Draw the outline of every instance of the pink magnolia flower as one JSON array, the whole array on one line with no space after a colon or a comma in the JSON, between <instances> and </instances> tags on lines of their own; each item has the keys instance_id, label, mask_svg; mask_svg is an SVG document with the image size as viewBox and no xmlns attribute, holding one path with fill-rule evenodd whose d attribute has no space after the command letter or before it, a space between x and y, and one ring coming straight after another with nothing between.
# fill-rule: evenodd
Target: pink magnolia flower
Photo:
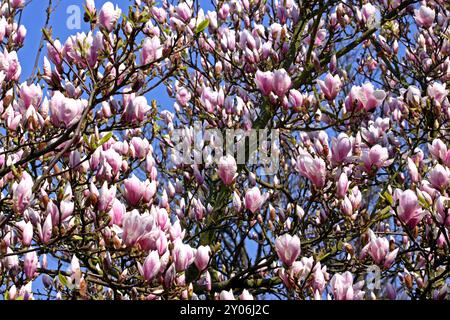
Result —
<instances>
[{"instance_id":1,"label":"pink magnolia flower","mask_svg":"<svg viewBox=\"0 0 450 320\"><path fill-rule=\"evenodd\" d=\"M296 161L296 168L299 173L306 178L307 178L318 188L325 186L326 178L326 166L325 162L322 158L316 157L312 158L308 153L302 152Z\"/></svg>"},{"instance_id":2,"label":"pink magnolia flower","mask_svg":"<svg viewBox=\"0 0 450 320\"><path fill-rule=\"evenodd\" d=\"M189 265L194 261L195 257L195 253L193 249L187 244L183 244L180 239L177 239L174 244L174 248L172 254L172 255L176 270L179 272L186 270Z\"/></svg>"},{"instance_id":3,"label":"pink magnolia flower","mask_svg":"<svg viewBox=\"0 0 450 320\"><path fill-rule=\"evenodd\" d=\"M15 271L19 269L19 260L17 255L13 254L13 252L10 247L7 247L6 252L10 256L6 256L4 259L3 258L2 265L6 270L13 270Z\"/></svg>"},{"instance_id":4,"label":"pink magnolia flower","mask_svg":"<svg viewBox=\"0 0 450 320\"><path fill-rule=\"evenodd\" d=\"M185 234L185 230L182 230L180 222L180 221L177 216L175 219L175 222L169 227L170 238L172 242L176 241L178 239L183 239Z\"/></svg>"},{"instance_id":5,"label":"pink magnolia flower","mask_svg":"<svg viewBox=\"0 0 450 320\"><path fill-rule=\"evenodd\" d=\"M317 262L317 263L314 268L313 275L312 283L311 284L313 288L321 293L323 292L326 286L328 275L326 271L326 266L322 267L321 266L320 262Z\"/></svg>"},{"instance_id":6,"label":"pink magnolia flower","mask_svg":"<svg viewBox=\"0 0 450 320\"><path fill-rule=\"evenodd\" d=\"M21 72L21 67L16 51L9 52L5 49L3 53L0 52L0 71L4 71L7 80L17 81L19 79Z\"/></svg>"},{"instance_id":7,"label":"pink magnolia flower","mask_svg":"<svg viewBox=\"0 0 450 320\"><path fill-rule=\"evenodd\" d=\"M204 246L200 245L197 249L194 262L196 266L199 271L204 271L207 267L209 262L211 251L210 247L208 246Z\"/></svg>"},{"instance_id":8,"label":"pink magnolia flower","mask_svg":"<svg viewBox=\"0 0 450 320\"><path fill-rule=\"evenodd\" d=\"M156 238L154 246L155 246L157 251L160 254L158 255L162 255L167 251L168 245L168 243L166 235L163 230L159 230L158 232L157 230L158 236L157 235Z\"/></svg>"},{"instance_id":9,"label":"pink magnolia flower","mask_svg":"<svg viewBox=\"0 0 450 320\"><path fill-rule=\"evenodd\" d=\"M218 91L213 90L209 87L205 87L202 91L201 96L200 98L203 105L207 111L213 113L217 107L217 106L221 106L224 105L224 93L222 89Z\"/></svg>"},{"instance_id":10,"label":"pink magnolia flower","mask_svg":"<svg viewBox=\"0 0 450 320\"><path fill-rule=\"evenodd\" d=\"M157 251L151 251L144 261L144 263L142 267L142 274L145 280L149 282L155 278L159 273L161 268L161 264L159 255Z\"/></svg>"},{"instance_id":11,"label":"pink magnolia flower","mask_svg":"<svg viewBox=\"0 0 450 320\"><path fill-rule=\"evenodd\" d=\"M288 101L289 107L290 107L297 111L303 106L303 96L299 91L295 89L291 89L289 92Z\"/></svg>"},{"instance_id":12,"label":"pink magnolia flower","mask_svg":"<svg viewBox=\"0 0 450 320\"><path fill-rule=\"evenodd\" d=\"M100 155L99 160L101 165L105 166L107 165L111 170L111 172L112 176L116 176L122 168L123 162L122 156L116 152L113 148L108 149L108 150L100 152Z\"/></svg>"},{"instance_id":13,"label":"pink magnolia flower","mask_svg":"<svg viewBox=\"0 0 450 320\"><path fill-rule=\"evenodd\" d=\"M406 95L406 100L407 102L417 106L419 105L421 100L422 96L421 90L416 87L411 85L410 87L409 85Z\"/></svg>"},{"instance_id":14,"label":"pink magnolia flower","mask_svg":"<svg viewBox=\"0 0 450 320\"><path fill-rule=\"evenodd\" d=\"M240 33L239 38L239 44L242 49L244 49L247 47L251 50L255 49L257 46L257 41L256 41L254 36L247 30L244 30ZM257 39L259 43L260 41L259 37L258 36Z\"/></svg>"},{"instance_id":15,"label":"pink magnolia flower","mask_svg":"<svg viewBox=\"0 0 450 320\"><path fill-rule=\"evenodd\" d=\"M31 243L33 236L33 226L31 222L29 221L25 224L24 225L22 231L22 245L28 247Z\"/></svg>"},{"instance_id":16,"label":"pink magnolia flower","mask_svg":"<svg viewBox=\"0 0 450 320\"><path fill-rule=\"evenodd\" d=\"M314 44L315 46L319 46L323 43L326 38L327 34L327 31L324 29L319 29L316 34L315 38L312 40L314 40ZM308 35L305 39L304 41L309 45L311 42L311 35ZM313 54L314 56L314 53Z\"/></svg>"},{"instance_id":17,"label":"pink magnolia flower","mask_svg":"<svg viewBox=\"0 0 450 320\"><path fill-rule=\"evenodd\" d=\"M15 300L17 295L17 289L15 285L12 285L9 290L8 293L8 299L11 300Z\"/></svg>"},{"instance_id":18,"label":"pink magnolia flower","mask_svg":"<svg viewBox=\"0 0 450 320\"><path fill-rule=\"evenodd\" d=\"M6 28L8 24L4 16L3 15L0 19L0 41L3 41L4 38L6 33Z\"/></svg>"},{"instance_id":19,"label":"pink magnolia flower","mask_svg":"<svg viewBox=\"0 0 450 320\"><path fill-rule=\"evenodd\" d=\"M46 211L47 215L50 215L53 226L58 225L60 222L60 212L58 207L51 199L50 201L47 205Z\"/></svg>"},{"instance_id":20,"label":"pink magnolia flower","mask_svg":"<svg viewBox=\"0 0 450 320\"><path fill-rule=\"evenodd\" d=\"M288 266L292 265L299 255L301 250L299 237L296 235L292 236L288 234L284 234L283 236L277 238L275 245L276 251L280 260Z\"/></svg>"},{"instance_id":21,"label":"pink magnolia flower","mask_svg":"<svg viewBox=\"0 0 450 320\"><path fill-rule=\"evenodd\" d=\"M87 33L78 33L69 37L64 45L63 49L61 53L66 59L69 62L74 63L81 68L94 67L97 61L99 51L103 50L103 37L102 33L98 32L94 35L91 31ZM114 69L111 71L114 72Z\"/></svg>"},{"instance_id":22,"label":"pink magnolia flower","mask_svg":"<svg viewBox=\"0 0 450 320\"><path fill-rule=\"evenodd\" d=\"M80 120L83 111L86 106L86 101L77 99L67 98L60 92L56 91L53 95L52 99L50 100L51 120L54 125L58 126L63 123L66 127L70 127L73 124Z\"/></svg>"},{"instance_id":23,"label":"pink magnolia flower","mask_svg":"<svg viewBox=\"0 0 450 320\"><path fill-rule=\"evenodd\" d=\"M264 202L264 197L261 193L260 189L259 188L255 186L247 191L245 195L245 207L253 213L254 213L260 209Z\"/></svg>"},{"instance_id":24,"label":"pink magnolia flower","mask_svg":"<svg viewBox=\"0 0 450 320\"><path fill-rule=\"evenodd\" d=\"M230 185L234 182L233 181L236 176L237 168L236 162L233 156L229 155L225 155L227 156L224 156L219 159L218 168L218 175L225 185Z\"/></svg>"},{"instance_id":25,"label":"pink magnolia flower","mask_svg":"<svg viewBox=\"0 0 450 320\"><path fill-rule=\"evenodd\" d=\"M239 294L239 300L254 300L253 296L247 291L249 290L244 289L241 294L240 296Z\"/></svg>"},{"instance_id":26,"label":"pink magnolia flower","mask_svg":"<svg viewBox=\"0 0 450 320\"><path fill-rule=\"evenodd\" d=\"M242 208L242 203L241 199L239 195L235 190L233 193L233 198L232 203L233 201L233 207L236 212L240 212Z\"/></svg>"},{"instance_id":27,"label":"pink magnolia flower","mask_svg":"<svg viewBox=\"0 0 450 320\"><path fill-rule=\"evenodd\" d=\"M450 150L448 150L445 157L444 157L443 161L446 166L450 168Z\"/></svg>"},{"instance_id":28,"label":"pink magnolia flower","mask_svg":"<svg viewBox=\"0 0 450 320\"><path fill-rule=\"evenodd\" d=\"M108 188L108 185L106 181L105 181L99 191L99 194L97 208L100 212L105 212L110 210L116 196L116 186L114 185L110 188Z\"/></svg>"},{"instance_id":29,"label":"pink magnolia flower","mask_svg":"<svg viewBox=\"0 0 450 320\"><path fill-rule=\"evenodd\" d=\"M79 260L76 256L77 255L73 255L68 270L67 270L70 275L67 280L77 288L79 287L81 278L82 278L82 273L80 265Z\"/></svg>"},{"instance_id":30,"label":"pink magnolia flower","mask_svg":"<svg viewBox=\"0 0 450 320\"><path fill-rule=\"evenodd\" d=\"M350 91L349 95L345 98L345 107L347 112L351 112L356 109L356 111L364 110L369 111L381 105L385 98L387 94L382 90L375 90L372 83L366 83L361 86L353 86Z\"/></svg>"},{"instance_id":31,"label":"pink magnolia flower","mask_svg":"<svg viewBox=\"0 0 450 320\"><path fill-rule=\"evenodd\" d=\"M186 88L182 87L177 90L176 97L176 101L182 106L187 106L189 102L191 99L191 94Z\"/></svg>"},{"instance_id":32,"label":"pink magnolia flower","mask_svg":"<svg viewBox=\"0 0 450 320\"><path fill-rule=\"evenodd\" d=\"M31 176L25 171L22 175L21 179L19 183L13 186L13 199L14 207L17 212L22 213L30 204L33 198L32 188L34 183Z\"/></svg>"},{"instance_id":33,"label":"pink magnolia flower","mask_svg":"<svg viewBox=\"0 0 450 320\"><path fill-rule=\"evenodd\" d=\"M175 266L172 264L165 272L164 279L164 283L165 287L171 287L173 284L176 278L176 273ZM202 283L204 280L204 274L202 279L202 277L199 280L199 284L203 284L204 286L204 283Z\"/></svg>"},{"instance_id":34,"label":"pink magnolia flower","mask_svg":"<svg viewBox=\"0 0 450 320\"><path fill-rule=\"evenodd\" d=\"M124 191L123 195L124 197L131 206L135 206L139 203L143 196L144 189L143 187L143 183L133 174L131 178L126 179L124 182Z\"/></svg>"},{"instance_id":35,"label":"pink magnolia flower","mask_svg":"<svg viewBox=\"0 0 450 320\"><path fill-rule=\"evenodd\" d=\"M61 43L57 38L53 43L47 43L47 47L48 57L55 65L60 66L62 63L62 55L63 47Z\"/></svg>"},{"instance_id":36,"label":"pink magnolia flower","mask_svg":"<svg viewBox=\"0 0 450 320\"><path fill-rule=\"evenodd\" d=\"M385 268L389 268L393 263L397 255L399 249L397 247L394 251L390 251L389 239L378 237L374 234L372 230L369 231L370 242L362 249L362 253L364 256L367 251L371 257L376 264L384 266Z\"/></svg>"},{"instance_id":37,"label":"pink magnolia flower","mask_svg":"<svg viewBox=\"0 0 450 320\"><path fill-rule=\"evenodd\" d=\"M10 0L9 3L11 6L11 7L15 9L23 7L25 3L25 0Z\"/></svg>"},{"instance_id":38,"label":"pink magnolia flower","mask_svg":"<svg viewBox=\"0 0 450 320\"><path fill-rule=\"evenodd\" d=\"M15 44L20 46L23 45L27 32L26 28L24 25L20 25L16 32L12 37Z\"/></svg>"},{"instance_id":39,"label":"pink magnolia flower","mask_svg":"<svg viewBox=\"0 0 450 320\"><path fill-rule=\"evenodd\" d=\"M120 202L117 198L114 198L110 212L109 210L109 215L111 218L111 223L120 226L122 225L122 219L126 211L125 205Z\"/></svg>"},{"instance_id":40,"label":"pink magnolia flower","mask_svg":"<svg viewBox=\"0 0 450 320\"><path fill-rule=\"evenodd\" d=\"M233 294L232 289L231 289L228 291L223 290L220 292L219 299L220 300L236 300Z\"/></svg>"},{"instance_id":41,"label":"pink magnolia flower","mask_svg":"<svg viewBox=\"0 0 450 320\"><path fill-rule=\"evenodd\" d=\"M50 241L52 234L52 226L53 228L52 220L52 216L51 214L47 214L47 216L42 227L42 233L40 237L42 242L42 243L46 244Z\"/></svg>"},{"instance_id":42,"label":"pink magnolia flower","mask_svg":"<svg viewBox=\"0 0 450 320\"><path fill-rule=\"evenodd\" d=\"M357 208L353 208L352 202L351 202L349 197L348 196L344 196L344 198L342 201L340 206L343 214L350 217L354 218L355 217L353 214L356 209Z\"/></svg>"},{"instance_id":43,"label":"pink magnolia flower","mask_svg":"<svg viewBox=\"0 0 450 320\"><path fill-rule=\"evenodd\" d=\"M429 173L428 177L430 182L435 188L440 189L444 189L448 186L450 178L450 174L448 170L438 163Z\"/></svg>"},{"instance_id":44,"label":"pink magnolia flower","mask_svg":"<svg viewBox=\"0 0 450 320\"><path fill-rule=\"evenodd\" d=\"M71 168L78 170L82 172L86 172L87 166L88 165L87 162L83 162L82 164L81 153L77 150L75 150L71 152L69 156L69 164Z\"/></svg>"},{"instance_id":45,"label":"pink magnolia flower","mask_svg":"<svg viewBox=\"0 0 450 320\"><path fill-rule=\"evenodd\" d=\"M134 151L134 155L136 158L143 159L146 157L150 149L150 145L147 139L143 139L140 137L133 137L130 142L130 146L132 147L132 151Z\"/></svg>"},{"instance_id":46,"label":"pink magnolia flower","mask_svg":"<svg viewBox=\"0 0 450 320\"><path fill-rule=\"evenodd\" d=\"M263 95L268 96L273 90L273 81L274 83L273 77L273 73L269 71L263 72L259 70L256 73L255 78L255 82L258 88L263 94Z\"/></svg>"},{"instance_id":47,"label":"pink magnolia flower","mask_svg":"<svg viewBox=\"0 0 450 320\"><path fill-rule=\"evenodd\" d=\"M178 4L175 9L177 15L179 19L186 23L187 21L188 23L192 16L192 11L188 4L184 2Z\"/></svg>"},{"instance_id":48,"label":"pink magnolia flower","mask_svg":"<svg viewBox=\"0 0 450 320\"><path fill-rule=\"evenodd\" d=\"M344 161L350 156L351 156L352 147L352 143L349 137L344 133L340 133L337 138L333 137L331 141L332 160L336 162L336 163L340 163Z\"/></svg>"},{"instance_id":49,"label":"pink magnolia flower","mask_svg":"<svg viewBox=\"0 0 450 320\"><path fill-rule=\"evenodd\" d=\"M317 81L319 85L327 100L331 101L335 99L341 89L342 83L339 76L338 75L332 76L329 72L325 78L325 81L319 80Z\"/></svg>"},{"instance_id":50,"label":"pink magnolia flower","mask_svg":"<svg viewBox=\"0 0 450 320\"><path fill-rule=\"evenodd\" d=\"M427 92L428 96L432 98L436 103L440 105L448 95L450 90L446 90L446 84L444 84L437 82L433 82L432 84L428 85L427 90Z\"/></svg>"},{"instance_id":51,"label":"pink magnolia flower","mask_svg":"<svg viewBox=\"0 0 450 320\"><path fill-rule=\"evenodd\" d=\"M151 182L147 179L143 184L143 192L142 199L144 202L145 203L150 203L155 195L157 190L157 184L155 180L152 180ZM167 205L168 204L164 205L162 201L160 204L161 207L166 207ZM164 197L166 193L164 189L162 198L164 198Z\"/></svg>"},{"instance_id":52,"label":"pink magnolia flower","mask_svg":"<svg viewBox=\"0 0 450 320\"><path fill-rule=\"evenodd\" d=\"M398 211L398 216L400 220L406 224L409 228L415 228L420 221L422 220L424 213L420 205L419 206L417 195L413 191L408 189L404 191L400 191L396 194L399 201Z\"/></svg>"},{"instance_id":53,"label":"pink magnolia flower","mask_svg":"<svg viewBox=\"0 0 450 320\"><path fill-rule=\"evenodd\" d=\"M159 37L155 36L148 38L144 40L142 48L140 57L140 61L141 65L146 65L157 60L162 57L162 46Z\"/></svg>"},{"instance_id":54,"label":"pink magnolia flower","mask_svg":"<svg viewBox=\"0 0 450 320\"><path fill-rule=\"evenodd\" d=\"M37 107L40 105L42 98L42 90L40 86L35 84L32 84L28 85L24 82L20 87L19 95L24 104L24 107L27 108L32 105L32 106Z\"/></svg>"},{"instance_id":55,"label":"pink magnolia flower","mask_svg":"<svg viewBox=\"0 0 450 320\"><path fill-rule=\"evenodd\" d=\"M450 226L450 199L449 197L439 196L436 201L436 205L435 205L437 213L437 218L438 222L448 227Z\"/></svg>"},{"instance_id":56,"label":"pink magnolia flower","mask_svg":"<svg viewBox=\"0 0 450 320\"><path fill-rule=\"evenodd\" d=\"M122 239L124 243L127 247L131 247L139 243L147 248L152 247L154 243L147 243L148 241L153 242L155 239L151 237L150 233L154 230L156 224L154 215L150 215L148 212L141 215L136 209L123 215L122 220L122 227L123 231L122 235Z\"/></svg>"},{"instance_id":57,"label":"pink magnolia flower","mask_svg":"<svg viewBox=\"0 0 450 320\"><path fill-rule=\"evenodd\" d=\"M154 210L155 208L156 221L161 230L167 230L170 226L170 222L167 210L165 208L159 207L153 207Z\"/></svg>"},{"instance_id":58,"label":"pink magnolia flower","mask_svg":"<svg viewBox=\"0 0 450 320\"><path fill-rule=\"evenodd\" d=\"M377 11L375 7L371 3L367 3L362 6L361 14L362 12L363 21L366 23L371 23L373 20L374 22L376 11Z\"/></svg>"},{"instance_id":59,"label":"pink magnolia flower","mask_svg":"<svg viewBox=\"0 0 450 320\"><path fill-rule=\"evenodd\" d=\"M167 16L167 15L166 11L162 8L154 6L153 5L150 9L150 10L152 14L155 19L156 20L161 23L165 21Z\"/></svg>"},{"instance_id":60,"label":"pink magnolia flower","mask_svg":"<svg viewBox=\"0 0 450 320\"><path fill-rule=\"evenodd\" d=\"M36 253L36 251L32 251L25 254L24 263L24 271L27 278L30 279L34 278L38 265L38 257Z\"/></svg>"},{"instance_id":61,"label":"pink magnolia flower","mask_svg":"<svg viewBox=\"0 0 450 320\"><path fill-rule=\"evenodd\" d=\"M102 7L99 13L99 22L101 26L105 28L108 32L111 32L115 26L115 25L120 17L122 10L116 6L114 9L114 5L112 3L108 1Z\"/></svg>"},{"instance_id":62,"label":"pink magnolia flower","mask_svg":"<svg viewBox=\"0 0 450 320\"><path fill-rule=\"evenodd\" d=\"M284 97L285 95L289 90L291 86L291 79L289 75L286 71L285 69L278 69L280 70L275 70L273 73L273 90L276 95L280 98Z\"/></svg>"},{"instance_id":63,"label":"pink magnolia flower","mask_svg":"<svg viewBox=\"0 0 450 320\"><path fill-rule=\"evenodd\" d=\"M18 295L21 297L23 297L23 300L33 300L32 283L34 282L30 281L29 282L21 287Z\"/></svg>"},{"instance_id":64,"label":"pink magnolia flower","mask_svg":"<svg viewBox=\"0 0 450 320\"><path fill-rule=\"evenodd\" d=\"M339 198L343 198L346 194L348 190L350 184L346 173L344 171L340 176L337 183L337 189L336 194Z\"/></svg>"},{"instance_id":65,"label":"pink magnolia flower","mask_svg":"<svg viewBox=\"0 0 450 320\"><path fill-rule=\"evenodd\" d=\"M61 201L59 209L61 220L61 222L67 221L68 219L72 214L74 210L74 203L71 201L63 200L65 201ZM59 225L59 214L57 219L56 217L56 220Z\"/></svg>"},{"instance_id":66,"label":"pink magnolia flower","mask_svg":"<svg viewBox=\"0 0 450 320\"><path fill-rule=\"evenodd\" d=\"M190 216L194 219L198 220L202 220L204 216L206 210L205 207L200 199L198 199L194 198L192 201L192 206L193 210L191 210Z\"/></svg>"},{"instance_id":67,"label":"pink magnolia flower","mask_svg":"<svg viewBox=\"0 0 450 320\"><path fill-rule=\"evenodd\" d=\"M419 173L416 165L413 160L409 157L408 156L407 161L408 171L412 182L418 182L419 180Z\"/></svg>"},{"instance_id":68,"label":"pink magnolia flower","mask_svg":"<svg viewBox=\"0 0 450 320\"><path fill-rule=\"evenodd\" d=\"M360 290L365 282L362 281L353 286L353 275L348 271L347 271L341 275L337 273L333 275L330 283L334 299L337 300L358 300L364 297L365 292Z\"/></svg>"},{"instance_id":69,"label":"pink magnolia flower","mask_svg":"<svg viewBox=\"0 0 450 320\"><path fill-rule=\"evenodd\" d=\"M439 139L434 139L431 145L429 143L428 145L428 149L431 154L435 159L439 159L443 161L445 161L449 151L443 141Z\"/></svg>"},{"instance_id":70,"label":"pink magnolia flower","mask_svg":"<svg viewBox=\"0 0 450 320\"><path fill-rule=\"evenodd\" d=\"M392 300L396 300L397 294L395 287L390 283L389 282L386 284L385 293L388 299Z\"/></svg>"},{"instance_id":71,"label":"pink magnolia flower","mask_svg":"<svg viewBox=\"0 0 450 320\"><path fill-rule=\"evenodd\" d=\"M140 122L144 121L147 116L147 114L151 108L150 107L147 102L147 100L144 96L140 96L135 98L127 103L123 114L122 115L124 121L127 122L133 123Z\"/></svg>"},{"instance_id":72,"label":"pink magnolia flower","mask_svg":"<svg viewBox=\"0 0 450 320\"><path fill-rule=\"evenodd\" d=\"M22 115L17 111L14 111L13 107L10 105L5 111L6 120L7 128L12 131L18 130L17 129L20 124L22 119Z\"/></svg>"},{"instance_id":73,"label":"pink magnolia flower","mask_svg":"<svg viewBox=\"0 0 450 320\"><path fill-rule=\"evenodd\" d=\"M133 210L124 214L122 220L122 227L123 231L122 235L122 239L126 246L133 246L141 235L142 233L140 229L141 225L140 221L141 216L137 210Z\"/></svg>"},{"instance_id":74,"label":"pink magnolia flower","mask_svg":"<svg viewBox=\"0 0 450 320\"><path fill-rule=\"evenodd\" d=\"M94 0L86 0L86 5L85 5L87 12L88 12L92 15L94 15L96 13L96 9L95 2Z\"/></svg>"},{"instance_id":75,"label":"pink magnolia flower","mask_svg":"<svg viewBox=\"0 0 450 320\"><path fill-rule=\"evenodd\" d=\"M364 150L362 154L361 159L363 161L364 167L369 173L373 167L378 168L389 166L394 160L389 160L389 155L387 149L379 145L375 145L369 150Z\"/></svg>"},{"instance_id":76,"label":"pink magnolia flower","mask_svg":"<svg viewBox=\"0 0 450 320\"><path fill-rule=\"evenodd\" d=\"M427 28L431 27L434 21L435 17L435 11L432 9L426 6L422 6L418 9L420 10L414 10L415 13L414 18L417 24L423 28Z\"/></svg>"}]
</instances>

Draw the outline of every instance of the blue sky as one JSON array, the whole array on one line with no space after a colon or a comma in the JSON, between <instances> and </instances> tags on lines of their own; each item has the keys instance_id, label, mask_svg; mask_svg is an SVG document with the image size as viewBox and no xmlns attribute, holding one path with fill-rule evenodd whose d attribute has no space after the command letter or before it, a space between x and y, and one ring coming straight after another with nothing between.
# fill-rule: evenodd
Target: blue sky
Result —
<instances>
[{"instance_id":1,"label":"blue sky","mask_svg":"<svg viewBox=\"0 0 450 320\"><path fill-rule=\"evenodd\" d=\"M48 4L48 0L31 0L23 12L21 23L27 28L27 34L23 48L18 52L22 68L21 81L26 81L33 69L42 33L41 31L45 24L46 18L46 9ZM54 39L59 39L63 45L68 37L79 32L89 32L89 24L83 21L84 8L85 0L53 0L53 7L57 9L52 13L49 25L52 29L52 35ZM147 95L149 102L153 97L158 97L158 103L165 109L167 108L172 109L173 102L168 96L165 88L161 86ZM70 29L67 24L68 20L73 12L73 6L78 6L81 13L81 29ZM127 0L113 0L112 3L119 5L123 12L127 12L127 7L135 1ZM42 70L43 62L43 58L46 53L45 45L40 56L39 68ZM95 0L97 11L108 0Z\"/></svg>"},{"instance_id":2,"label":"blue sky","mask_svg":"<svg viewBox=\"0 0 450 320\"><path fill-rule=\"evenodd\" d=\"M48 0L32 0L26 7L23 12L21 23L27 28L27 34L24 46L19 52L19 55L22 67L22 77L26 78L33 68L35 55L38 49L41 36L41 30L45 24L46 16L46 9L48 4ZM53 6L57 9L52 13L49 25L53 30L53 38L59 38L63 44L67 37L75 33L89 30L89 25L81 20L81 30L74 29L70 30L67 26L67 20L70 15L67 11L69 7L74 5L79 6L82 19L84 11L83 5L85 4L85 0L52 0ZM126 0L115 0L110 2L118 4L123 10L132 1ZM96 0L96 7L99 8L107 1L105 0ZM41 54L41 63L43 57Z\"/></svg>"}]
</instances>

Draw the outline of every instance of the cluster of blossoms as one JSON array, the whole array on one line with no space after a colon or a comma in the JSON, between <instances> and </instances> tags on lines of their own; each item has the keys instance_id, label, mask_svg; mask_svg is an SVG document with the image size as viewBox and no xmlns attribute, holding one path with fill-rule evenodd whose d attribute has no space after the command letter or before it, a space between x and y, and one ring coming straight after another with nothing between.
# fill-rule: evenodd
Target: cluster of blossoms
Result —
<instances>
[{"instance_id":1,"label":"cluster of blossoms","mask_svg":"<svg viewBox=\"0 0 450 320\"><path fill-rule=\"evenodd\" d=\"M25 0L2 0L0 12L0 262L0 290L6 299L191 299L246 300L264 298L317 299L447 299L450 245L450 40L449 10L445 0L406 1L281 1L243 0L215 1L202 9L203 1L183 0L156 4L151 0L135 0L128 11L108 1L98 8L93 0L85 1L86 30L63 40L53 38L48 29L43 30L46 52L39 69L26 82L17 53L26 41L26 29L17 19L26 8ZM278 131L279 140L268 157L277 160L277 170L270 172L244 152L243 161L223 149L225 132L232 129L245 152L251 147L244 141L252 132L268 128ZM174 106L160 106L156 98L158 89L165 88ZM378 271L374 285L370 270ZM180 156L180 146L190 152Z\"/></svg>"}]
</instances>

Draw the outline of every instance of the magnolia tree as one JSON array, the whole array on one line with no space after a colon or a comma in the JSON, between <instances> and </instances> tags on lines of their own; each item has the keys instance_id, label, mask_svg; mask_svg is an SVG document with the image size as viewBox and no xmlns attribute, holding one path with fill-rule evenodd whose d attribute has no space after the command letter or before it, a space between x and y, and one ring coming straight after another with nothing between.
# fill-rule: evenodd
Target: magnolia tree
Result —
<instances>
[{"instance_id":1,"label":"magnolia tree","mask_svg":"<svg viewBox=\"0 0 450 320\"><path fill-rule=\"evenodd\" d=\"M5 299L440 299L447 299L450 274L450 105L447 88L450 80L450 12L447 0L374 0L370 1L274 0L160 1L136 0L124 9L110 2L96 7L94 0L84 2L84 30L65 39L54 38L48 23L53 8L50 0L36 66L31 74L23 74L17 53L28 39L20 18L27 5L26 0L2 0L0 14L0 112L0 291ZM168 91L171 106L154 92L162 88Z\"/></svg>"}]
</instances>

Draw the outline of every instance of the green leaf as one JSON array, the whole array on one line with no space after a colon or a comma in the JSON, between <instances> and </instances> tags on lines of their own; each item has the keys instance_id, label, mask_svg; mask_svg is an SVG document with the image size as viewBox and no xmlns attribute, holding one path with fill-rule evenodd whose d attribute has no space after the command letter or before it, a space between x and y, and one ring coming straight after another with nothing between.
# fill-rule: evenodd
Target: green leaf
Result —
<instances>
[{"instance_id":1,"label":"green leaf","mask_svg":"<svg viewBox=\"0 0 450 320\"><path fill-rule=\"evenodd\" d=\"M110 132L105 135L105 136L100 139L96 145L97 147L101 146L109 140L113 135L113 134L114 133Z\"/></svg>"},{"instance_id":2,"label":"green leaf","mask_svg":"<svg viewBox=\"0 0 450 320\"><path fill-rule=\"evenodd\" d=\"M203 20L197 27L195 32L196 34L200 33L205 30L208 26L209 24L209 20Z\"/></svg>"},{"instance_id":3,"label":"green leaf","mask_svg":"<svg viewBox=\"0 0 450 320\"><path fill-rule=\"evenodd\" d=\"M68 282L66 276L63 275L59 273L58 276L59 280L63 286L67 287L68 286Z\"/></svg>"},{"instance_id":4,"label":"green leaf","mask_svg":"<svg viewBox=\"0 0 450 320\"><path fill-rule=\"evenodd\" d=\"M382 217L386 215L386 214L390 212L391 208L390 206L386 206L380 213L381 218Z\"/></svg>"},{"instance_id":5,"label":"green leaf","mask_svg":"<svg viewBox=\"0 0 450 320\"><path fill-rule=\"evenodd\" d=\"M421 192L417 192L418 200L420 205L425 208L428 208L429 206L426 200L423 196Z\"/></svg>"},{"instance_id":6,"label":"green leaf","mask_svg":"<svg viewBox=\"0 0 450 320\"><path fill-rule=\"evenodd\" d=\"M19 174L17 171L17 169L13 163L10 167L11 169L11 170L15 176L18 176Z\"/></svg>"},{"instance_id":7,"label":"green leaf","mask_svg":"<svg viewBox=\"0 0 450 320\"><path fill-rule=\"evenodd\" d=\"M90 144L88 136L85 134L83 134L83 140L86 144L86 145L90 146Z\"/></svg>"},{"instance_id":8,"label":"green leaf","mask_svg":"<svg viewBox=\"0 0 450 320\"><path fill-rule=\"evenodd\" d=\"M82 237L78 235L75 235L71 238L76 241L80 241L84 239Z\"/></svg>"},{"instance_id":9,"label":"green leaf","mask_svg":"<svg viewBox=\"0 0 450 320\"><path fill-rule=\"evenodd\" d=\"M139 18L139 22L142 23L147 23L150 19L150 15L146 12L147 13L142 13L140 17Z\"/></svg>"},{"instance_id":10,"label":"green leaf","mask_svg":"<svg viewBox=\"0 0 450 320\"><path fill-rule=\"evenodd\" d=\"M386 191L383 195L383 196L390 204L392 206L394 205L394 201L390 193Z\"/></svg>"}]
</instances>

